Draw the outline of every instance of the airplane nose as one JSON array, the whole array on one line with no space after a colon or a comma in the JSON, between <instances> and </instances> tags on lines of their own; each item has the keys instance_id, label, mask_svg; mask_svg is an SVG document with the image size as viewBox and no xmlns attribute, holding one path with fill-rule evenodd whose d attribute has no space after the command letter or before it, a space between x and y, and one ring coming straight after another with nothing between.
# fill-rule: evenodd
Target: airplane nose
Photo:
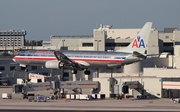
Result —
<instances>
[{"instance_id":1,"label":"airplane nose","mask_svg":"<svg viewBox=\"0 0 180 112\"><path fill-rule=\"evenodd\" d=\"M14 62L16 62L15 57L12 59Z\"/></svg>"}]
</instances>

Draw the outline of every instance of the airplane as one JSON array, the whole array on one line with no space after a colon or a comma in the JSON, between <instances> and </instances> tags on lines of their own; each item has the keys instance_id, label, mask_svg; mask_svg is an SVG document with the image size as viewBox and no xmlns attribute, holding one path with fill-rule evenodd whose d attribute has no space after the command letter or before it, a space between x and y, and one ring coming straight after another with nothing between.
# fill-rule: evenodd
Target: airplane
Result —
<instances>
[{"instance_id":1,"label":"airplane","mask_svg":"<svg viewBox=\"0 0 180 112\"><path fill-rule=\"evenodd\" d=\"M28 71L26 66L45 66L46 68L53 69L60 69L63 67L69 69L71 69L72 74L76 74L78 69L79 70L84 70L84 75L89 75L91 71L87 69L92 68L104 68L119 67L137 62L146 59L148 55L146 54L145 53L150 33L151 32L152 22L147 22L143 27L141 30L133 40L128 46L122 49L120 49L114 52L100 51L91 51L61 50L31 50L21 51L18 55L14 56L13 61L20 64L20 66L25 67L26 67L25 71Z\"/></svg>"}]
</instances>

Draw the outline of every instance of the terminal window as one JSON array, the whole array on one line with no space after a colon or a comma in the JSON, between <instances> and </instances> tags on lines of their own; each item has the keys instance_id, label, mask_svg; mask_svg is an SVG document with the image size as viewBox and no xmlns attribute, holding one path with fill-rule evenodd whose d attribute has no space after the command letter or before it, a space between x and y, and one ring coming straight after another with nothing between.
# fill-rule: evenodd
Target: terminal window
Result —
<instances>
[{"instance_id":1,"label":"terminal window","mask_svg":"<svg viewBox=\"0 0 180 112\"><path fill-rule=\"evenodd\" d=\"M15 70L16 66L10 66L10 70Z\"/></svg>"},{"instance_id":2,"label":"terminal window","mask_svg":"<svg viewBox=\"0 0 180 112\"><path fill-rule=\"evenodd\" d=\"M25 70L25 67L21 67L21 70Z\"/></svg>"},{"instance_id":3,"label":"terminal window","mask_svg":"<svg viewBox=\"0 0 180 112\"><path fill-rule=\"evenodd\" d=\"M42 74L46 76L48 76L48 72L43 72Z\"/></svg>"},{"instance_id":4,"label":"terminal window","mask_svg":"<svg viewBox=\"0 0 180 112\"><path fill-rule=\"evenodd\" d=\"M173 43L171 42L166 42L168 43L163 43L163 46L173 46Z\"/></svg>"},{"instance_id":5,"label":"terminal window","mask_svg":"<svg viewBox=\"0 0 180 112\"><path fill-rule=\"evenodd\" d=\"M93 43L82 43L82 46L85 47L92 47L93 45Z\"/></svg>"},{"instance_id":6,"label":"terminal window","mask_svg":"<svg viewBox=\"0 0 180 112\"><path fill-rule=\"evenodd\" d=\"M115 47L124 46L125 47L129 45L129 43L106 43L105 46L108 47Z\"/></svg>"},{"instance_id":7,"label":"terminal window","mask_svg":"<svg viewBox=\"0 0 180 112\"><path fill-rule=\"evenodd\" d=\"M64 72L64 77L69 77L69 73L68 72Z\"/></svg>"},{"instance_id":8,"label":"terminal window","mask_svg":"<svg viewBox=\"0 0 180 112\"><path fill-rule=\"evenodd\" d=\"M37 70L37 66L32 66L32 70Z\"/></svg>"},{"instance_id":9,"label":"terminal window","mask_svg":"<svg viewBox=\"0 0 180 112\"><path fill-rule=\"evenodd\" d=\"M4 66L0 66L0 71L4 71L5 69L5 67Z\"/></svg>"}]
</instances>

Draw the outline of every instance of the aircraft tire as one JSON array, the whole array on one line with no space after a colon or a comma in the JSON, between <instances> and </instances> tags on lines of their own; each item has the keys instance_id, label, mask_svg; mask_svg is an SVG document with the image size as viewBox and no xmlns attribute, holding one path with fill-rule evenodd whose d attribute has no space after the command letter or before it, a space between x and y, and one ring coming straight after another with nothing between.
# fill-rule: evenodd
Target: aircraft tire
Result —
<instances>
[{"instance_id":1,"label":"aircraft tire","mask_svg":"<svg viewBox=\"0 0 180 112\"><path fill-rule=\"evenodd\" d=\"M28 69L26 67L25 72L28 72Z\"/></svg>"},{"instance_id":2,"label":"aircraft tire","mask_svg":"<svg viewBox=\"0 0 180 112\"><path fill-rule=\"evenodd\" d=\"M85 70L84 73L86 75L90 75L90 71L89 70Z\"/></svg>"}]
</instances>

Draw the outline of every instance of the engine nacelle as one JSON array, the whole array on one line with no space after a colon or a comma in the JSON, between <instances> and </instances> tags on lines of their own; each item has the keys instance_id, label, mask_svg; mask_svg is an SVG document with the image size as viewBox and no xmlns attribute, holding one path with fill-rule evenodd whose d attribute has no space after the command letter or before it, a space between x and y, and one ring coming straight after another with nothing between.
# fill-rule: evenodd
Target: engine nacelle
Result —
<instances>
[{"instance_id":1,"label":"engine nacelle","mask_svg":"<svg viewBox=\"0 0 180 112\"><path fill-rule=\"evenodd\" d=\"M45 66L46 68L53 69L60 69L60 62L58 61L46 61Z\"/></svg>"}]
</instances>

